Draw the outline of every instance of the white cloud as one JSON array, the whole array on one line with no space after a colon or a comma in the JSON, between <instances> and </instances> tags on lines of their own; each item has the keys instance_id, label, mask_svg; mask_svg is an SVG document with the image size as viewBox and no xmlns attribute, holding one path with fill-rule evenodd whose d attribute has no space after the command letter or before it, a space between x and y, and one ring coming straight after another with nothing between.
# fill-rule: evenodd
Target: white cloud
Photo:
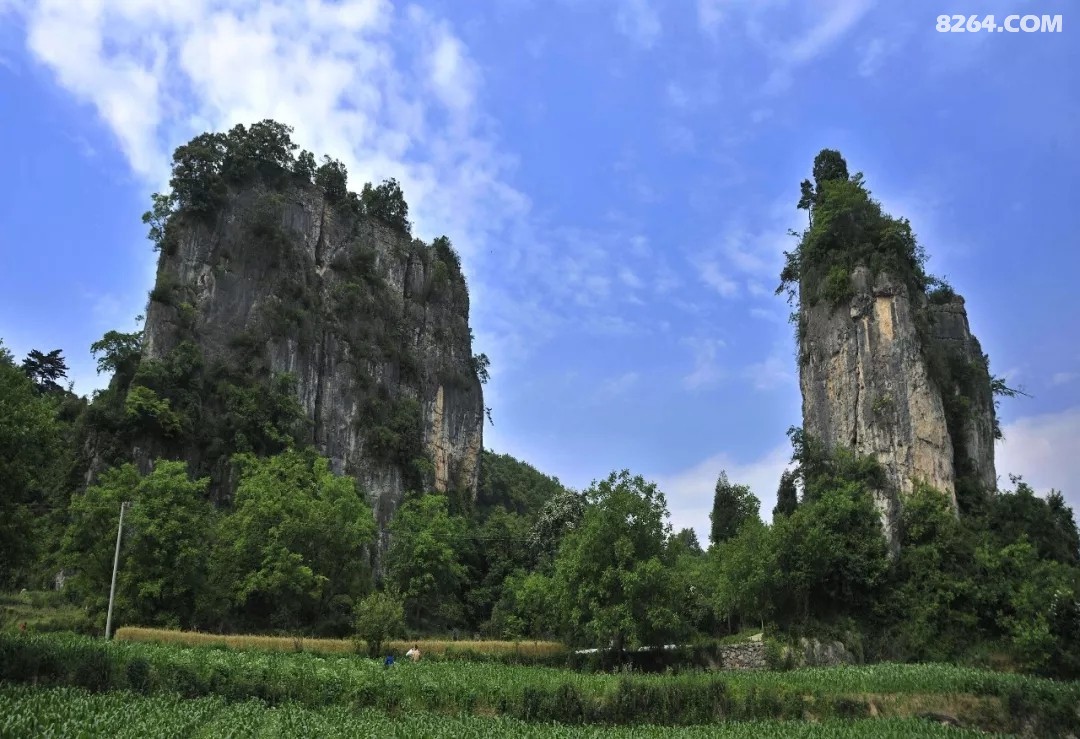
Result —
<instances>
[{"instance_id":1,"label":"white cloud","mask_svg":"<svg viewBox=\"0 0 1080 739\"><path fill-rule=\"evenodd\" d=\"M701 29L706 33L710 35L716 35L725 16L723 9L723 4L722 0L698 0L697 6L698 22Z\"/></svg>"},{"instance_id":2,"label":"white cloud","mask_svg":"<svg viewBox=\"0 0 1080 739\"><path fill-rule=\"evenodd\" d=\"M690 527L695 529L702 544L707 546L710 523L710 516L716 480L722 470L733 483L748 485L761 502L760 512L763 520L771 522L771 513L776 501L776 493L782 472L790 466L791 449L789 444L783 442L758 459L740 463L726 453L717 453L685 470L668 475L654 476L659 487L666 495L674 530Z\"/></svg>"},{"instance_id":3,"label":"white cloud","mask_svg":"<svg viewBox=\"0 0 1080 739\"><path fill-rule=\"evenodd\" d=\"M682 125L666 125L662 131L662 138L667 148L674 153L685 154L694 152L696 144L695 136L691 129Z\"/></svg>"},{"instance_id":4,"label":"white cloud","mask_svg":"<svg viewBox=\"0 0 1080 739\"><path fill-rule=\"evenodd\" d=\"M1052 375L1050 382L1051 386L1058 386L1070 383L1076 380L1080 375L1080 373L1072 372L1059 372Z\"/></svg>"},{"instance_id":5,"label":"white cloud","mask_svg":"<svg viewBox=\"0 0 1080 739\"><path fill-rule=\"evenodd\" d=\"M620 281L626 286L632 289L637 289L642 287L644 283L630 268L624 266L619 269L618 276Z\"/></svg>"},{"instance_id":6,"label":"white cloud","mask_svg":"<svg viewBox=\"0 0 1080 739\"><path fill-rule=\"evenodd\" d=\"M683 110L690 108L693 102L690 93L681 85L673 81L668 83L665 90L667 99L670 105L676 109Z\"/></svg>"},{"instance_id":7,"label":"white cloud","mask_svg":"<svg viewBox=\"0 0 1080 739\"><path fill-rule=\"evenodd\" d=\"M860 51L860 57L857 69L859 75L863 77L872 77L877 73L883 64L885 59L891 52L893 47L887 44L885 40L879 37L875 37L865 44Z\"/></svg>"},{"instance_id":8,"label":"white cloud","mask_svg":"<svg viewBox=\"0 0 1080 739\"><path fill-rule=\"evenodd\" d=\"M600 385L598 392L599 399L609 400L622 395L628 392L636 386L640 378L639 372L630 371L603 381Z\"/></svg>"},{"instance_id":9,"label":"white cloud","mask_svg":"<svg viewBox=\"0 0 1080 739\"><path fill-rule=\"evenodd\" d=\"M738 294L739 290L738 283L722 270L720 266L714 261L703 261L698 264L702 281L715 290L723 297L730 298Z\"/></svg>"},{"instance_id":10,"label":"white cloud","mask_svg":"<svg viewBox=\"0 0 1080 739\"><path fill-rule=\"evenodd\" d=\"M648 0L619 0L616 16L616 24L618 31L642 48L648 49L653 47L661 34L662 29L658 13Z\"/></svg>"},{"instance_id":11,"label":"white cloud","mask_svg":"<svg viewBox=\"0 0 1080 739\"><path fill-rule=\"evenodd\" d=\"M1047 493L1051 488L1061 490L1076 514L1080 514L1080 407L1073 407L1063 411L1021 418L1003 426L1004 440L998 442L995 449L999 486L1009 489L1008 474L1019 474L1040 493Z\"/></svg>"},{"instance_id":12,"label":"white cloud","mask_svg":"<svg viewBox=\"0 0 1080 739\"><path fill-rule=\"evenodd\" d=\"M778 94L787 90L793 82L798 69L815 61L836 46L865 16L874 4L874 0L760 0L756 2L735 1L723 3L718 0L698 0L697 10L699 29L719 43L722 29L750 42L770 61L771 68L761 89L767 94Z\"/></svg>"},{"instance_id":13,"label":"white cloud","mask_svg":"<svg viewBox=\"0 0 1080 739\"><path fill-rule=\"evenodd\" d=\"M746 368L743 374L744 378L750 381L756 390L769 390L784 384L793 383L797 380L794 368L793 350L789 343L775 345L773 350L763 361L752 364Z\"/></svg>"},{"instance_id":14,"label":"white cloud","mask_svg":"<svg viewBox=\"0 0 1080 739\"><path fill-rule=\"evenodd\" d=\"M717 364L717 354L726 345L722 339L694 337L696 338L683 338L682 343L690 348L694 358L694 365L692 371L683 378L683 386L691 391L716 382L725 376L723 369Z\"/></svg>"},{"instance_id":15,"label":"white cloud","mask_svg":"<svg viewBox=\"0 0 1080 739\"><path fill-rule=\"evenodd\" d=\"M783 60L794 67L811 61L818 57L857 24L873 5L873 0L830 0L826 2L809 2L810 14L817 22L786 46L782 53Z\"/></svg>"},{"instance_id":16,"label":"white cloud","mask_svg":"<svg viewBox=\"0 0 1080 739\"><path fill-rule=\"evenodd\" d=\"M294 138L301 147L340 158L347 165L352 186L393 176L402 183L418 236L429 239L446 232L461 253L471 289L478 348L495 360L489 392L497 394L507 368L519 364L570 321L575 306L589 306L597 316L585 330L616 333L634 330L629 324L605 317L626 292L613 287L641 283L649 250L646 238L627 228L599 233L549 229L530 214L530 201L509 183L515 162L503 153L481 106L484 77L465 44L445 20L415 6L398 9L386 0L273 0L225 5L207 0L129 0L115 3L44 0L23 10L29 50L65 90L88 105L110 129L134 172L143 179L148 192L165 185L170 151L197 133L270 118L294 126ZM631 3L624 8L624 22L643 38L659 32L648 5ZM153 274L152 257L147 257L147 280L118 311L125 316L140 312ZM639 198L657 198L639 174L633 183ZM657 290L675 282L660 275Z\"/></svg>"}]
</instances>

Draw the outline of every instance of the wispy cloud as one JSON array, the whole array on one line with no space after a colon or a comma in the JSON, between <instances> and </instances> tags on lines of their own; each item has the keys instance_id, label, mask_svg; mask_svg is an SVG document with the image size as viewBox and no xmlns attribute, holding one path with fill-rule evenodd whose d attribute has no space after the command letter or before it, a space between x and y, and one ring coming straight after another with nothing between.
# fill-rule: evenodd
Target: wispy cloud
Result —
<instances>
[{"instance_id":1,"label":"wispy cloud","mask_svg":"<svg viewBox=\"0 0 1080 739\"><path fill-rule=\"evenodd\" d=\"M857 73L863 77L871 77L877 74L886 59L896 46L889 44L884 38L874 37L861 47Z\"/></svg>"},{"instance_id":2,"label":"wispy cloud","mask_svg":"<svg viewBox=\"0 0 1080 739\"><path fill-rule=\"evenodd\" d=\"M619 31L637 45L646 49L650 49L655 45L661 34L662 28L658 13L649 0L619 0L616 12L616 26Z\"/></svg>"},{"instance_id":3,"label":"wispy cloud","mask_svg":"<svg viewBox=\"0 0 1080 739\"><path fill-rule=\"evenodd\" d=\"M685 154L694 153L696 146L696 141L694 133L689 127L676 124L669 124L662 127L661 136L665 145L671 152L679 154Z\"/></svg>"},{"instance_id":4,"label":"wispy cloud","mask_svg":"<svg viewBox=\"0 0 1080 739\"><path fill-rule=\"evenodd\" d=\"M767 58L771 68L761 89L768 94L782 93L790 87L798 69L815 61L834 48L869 12L876 0L810 0L803 2L788 0L765 0L758 2L721 2L717 0L698 0L697 11L700 30L718 43L727 42L727 36L736 36L748 42Z\"/></svg>"},{"instance_id":5,"label":"wispy cloud","mask_svg":"<svg viewBox=\"0 0 1080 739\"><path fill-rule=\"evenodd\" d=\"M1003 426L1004 439L996 444L996 466L999 476L999 486L1008 488L1008 474L1019 474L1040 493L1046 493L1052 488L1062 491L1075 513L1080 511L1080 444L1080 407L1073 407L1060 412L1024 417Z\"/></svg>"},{"instance_id":6,"label":"wispy cloud","mask_svg":"<svg viewBox=\"0 0 1080 739\"><path fill-rule=\"evenodd\" d=\"M753 363L744 370L743 377L752 384L756 390L770 390L779 386L795 382L797 378L795 372L795 361L790 343L786 342L774 346L769 355L762 361Z\"/></svg>"},{"instance_id":7,"label":"wispy cloud","mask_svg":"<svg viewBox=\"0 0 1080 739\"><path fill-rule=\"evenodd\" d=\"M1053 386L1059 386L1071 383L1080 378L1080 373L1074 372L1058 372L1053 374L1050 380L1050 384Z\"/></svg>"},{"instance_id":8,"label":"wispy cloud","mask_svg":"<svg viewBox=\"0 0 1080 739\"><path fill-rule=\"evenodd\" d=\"M725 343L722 339L701 337L689 337L683 339L682 343L690 348L693 358L693 369L683 379L683 386L688 389L693 390L715 383L725 376L725 372L718 362L717 357L721 349L725 348Z\"/></svg>"},{"instance_id":9,"label":"wispy cloud","mask_svg":"<svg viewBox=\"0 0 1080 739\"><path fill-rule=\"evenodd\" d=\"M602 382L598 390L598 397L603 400L609 400L624 395L636 386L640 379L639 373L635 371L631 371L607 379Z\"/></svg>"},{"instance_id":10,"label":"wispy cloud","mask_svg":"<svg viewBox=\"0 0 1080 739\"><path fill-rule=\"evenodd\" d=\"M715 261L706 259L698 262L701 279L704 283L719 293L722 297L729 298L735 297L739 292L738 283Z\"/></svg>"}]
</instances>

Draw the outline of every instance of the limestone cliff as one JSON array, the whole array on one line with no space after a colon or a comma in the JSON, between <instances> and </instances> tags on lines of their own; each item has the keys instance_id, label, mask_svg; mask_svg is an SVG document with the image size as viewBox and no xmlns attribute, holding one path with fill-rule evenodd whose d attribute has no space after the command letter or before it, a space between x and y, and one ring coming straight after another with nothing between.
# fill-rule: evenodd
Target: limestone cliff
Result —
<instances>
[{"instance_id":1,"label":"limestone cliff","mask_svg":"<svg viewBox=\"0 0 1080 739\"><path fill-rule=\"evenodd\" d=\"M800 381L804 432L832 448L843 446L879 460L890 484L875 494L886 534L895 552L903 496L922 482L946 494L955 509L961 510L996 487L993 448L997 427L987 359L969 328L963 299L922 271L925 258L907 222L884 215L863 187L861 175L848 178L846 165L838 153L825 150L815 162L815 184L804 182L802 207L810 209L812 221L795 252L788 254L781 288L797 283Z\"/></svg>"},{"instance_id":2,"label":"limestone cliff","mask_svg":"<svg viewBox=\"0 0 1080 739\"><path fill-rule=\"evenodd\" d=\"M305 180L267 185L264 181L230 191L209 218L173 214L162 250L145 326L142 361L136 383L167 375L173 380L157 394L169 398L172 410L187 401L176 392L178 368L197 363L205 402L171 432L160 420L138 439L136 457L181 456L209 475L227 496L229 468L226 454L255 447L257 435L270 451L283 432L263 431L295 400L303 419L288 432L330 459L333 470L356 477L369 494L382 531L407 489L425 489L472 496L476 491L484 412L482 390L472 352L468 294L456 255L446 240L429 246L379 220L329 200L326 191ZM262 427L240 427L265 411ZM199 418L214 429L205 433Z\"/></svg>"},{"instance_id":3,"label":"limestone cliff","mask_svg":"<svg viewBox=\"0 0 1080 739\"><path fill-rule=\"evenodd\" d=\"M882 274L874 281L865 267L859 267L852 276L855 292L848 305L835 308L823 301L805 309L803 316L805 327L800 345L800 385L802 390L804 431L831 446L838 444L878 458L896 489L881 491L878 502L888 534L892 539L899 514L898 493L909 492L918 478L950 495L955 506L952 446L947 430L942 400L923 363L912 302L906 288Z\"/></svg>"}]
</instances>

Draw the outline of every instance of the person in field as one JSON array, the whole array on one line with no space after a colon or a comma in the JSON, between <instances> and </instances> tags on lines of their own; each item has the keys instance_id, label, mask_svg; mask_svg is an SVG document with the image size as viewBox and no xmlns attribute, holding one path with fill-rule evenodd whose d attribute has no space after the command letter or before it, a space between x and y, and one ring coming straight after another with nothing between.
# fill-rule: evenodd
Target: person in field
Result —
<instances>
[{"instance_id":1,"label":"person in field","mask_svg":"<svg viewBox=\"0 0 1080 739\"><path fill-rule=\"evenodd\" d=\"M414 647L407 652L406 655L408 657L414 662L420 661L421 654L419 649L418 644L414 644Z\"/></svg>"}]
</instances>

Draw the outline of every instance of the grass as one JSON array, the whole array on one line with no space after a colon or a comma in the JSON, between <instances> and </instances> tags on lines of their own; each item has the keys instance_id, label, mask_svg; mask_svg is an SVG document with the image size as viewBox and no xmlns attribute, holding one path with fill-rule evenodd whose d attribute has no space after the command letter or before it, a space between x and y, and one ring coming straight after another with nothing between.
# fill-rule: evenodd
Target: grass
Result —
<instances>
[{"instance_id":1,"label":"grass","mask_svg":"<svg viewBox=\"0 0 1080 739\"><path fill-rule=\"evenodd\" d=\"M225 635L136 627L123 627L116 630L115 639L122 641L180 645L190 647L225 646L232 649L280 652L311 652L321 654L351 654L356 652L355 642L347 639L323 639L251 635ZM429 655L464 654L468 653L489 655L520 654L535 656L557 655L566 652L565 646L558 642L542 641L511 641L437 640L424 639L415 641L399 640L388 642L383 648L389 653L402 654L415 644L419 645L421 653Z\"/></svg>"},{"instance_id":2,"label":"grass","mask_svg":"<svg viewBox=\"0 0 1080 739\"><path fill-rule=\"evenodd\" d=\"M292 704L272 709L257 701L229 703L219 697L186 700L173 696L141 696L128 692L96 694L77 689L0 685L0 736L46 736L73 735L115 739L165 737L281 737L304 736L335 737L374 736L461 739L514 736L553 739L584 737L650 737L745 739L760 737L823 739L860 739L864 737L919 737L953 739L989 736L980 732L950 728L921 719L831 720L813 724L777 721L734 722L706 727L576 727L552 725L532 725L504 717L448 716L427 712L408 712L393 716L368 709L357 711L344 707L308 709Z\"/></svg>"},{"instance_id":3,"label":"grass","mask_svg":"<svg viewBox=\"0 0 1080 739\"><path fill-rule=\"evenodd\" d=\"M46 632L69 631L80 633L92 633L94 624L84 610L68 602L61 593L52 591L25 591L18 593L8 593L0 594L0 632L18 632L24 623L28 632Z\"/></svg>"}]
</instances>

